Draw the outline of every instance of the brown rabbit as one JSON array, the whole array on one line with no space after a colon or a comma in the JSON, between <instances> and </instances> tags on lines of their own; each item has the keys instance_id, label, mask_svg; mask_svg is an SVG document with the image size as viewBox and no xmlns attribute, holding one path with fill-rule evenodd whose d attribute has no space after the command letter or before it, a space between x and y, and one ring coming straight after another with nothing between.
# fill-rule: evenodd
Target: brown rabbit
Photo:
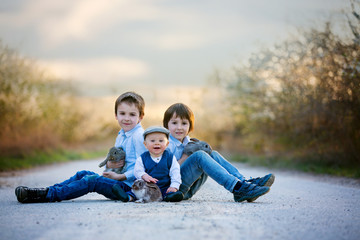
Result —
<instances>
[{"instance_id":1,"label":"brown rabbit","mask_svg":"<svg viewBox=\"0 0 360 240\"><path fill-rule=\"evenodd\" d=\"M141 179L137 179L132 186L132 191L135 195L138 200L136 202L140 203L144 203L162 201L162 195L160 190L158 186L154 183L150 183L145 181Z\"/></svg>"}]
</instances>

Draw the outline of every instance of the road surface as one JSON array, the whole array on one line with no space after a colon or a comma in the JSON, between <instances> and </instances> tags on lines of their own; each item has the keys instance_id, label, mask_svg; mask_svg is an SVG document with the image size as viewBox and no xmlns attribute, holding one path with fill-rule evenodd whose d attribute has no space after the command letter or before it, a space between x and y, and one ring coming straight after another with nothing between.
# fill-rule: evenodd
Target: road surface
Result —
<instances>
[{"instance_id":1,"label":"road surface","mask_svg":"<svg viewBox=\"0 0 360 240\"><path fill-rule=\"evenodd\" d=\"M0 176L0 240L11 239L15 240L30 239L42 239L46 240L67 239L85 240L96 239L140 239L153 240L182 239L186 240L197 239L237 239L267 240L272 239L317 239L332 239L336 240L345 239L360 239L360 181L339 178L314 176L301 173L278 171L273 171L261 168L253 168L240 164L235 164L246 177L257 177L272 172L277 176L270 192L253 203L237 203L233 201L233 195L210 179L206 183L200 191L190 200L177 203L125 203L109 200L98 194L92 193L74 200L52 203L22 204L17 202L14 192L15 186L22 185L34 187L44 187L64 180L72 175L78 170L86 169L101 173L97 166L101 159L96 159L89 161L79 161L63 164L59 164L16 173Z\"/></svg>"}]
</instances>

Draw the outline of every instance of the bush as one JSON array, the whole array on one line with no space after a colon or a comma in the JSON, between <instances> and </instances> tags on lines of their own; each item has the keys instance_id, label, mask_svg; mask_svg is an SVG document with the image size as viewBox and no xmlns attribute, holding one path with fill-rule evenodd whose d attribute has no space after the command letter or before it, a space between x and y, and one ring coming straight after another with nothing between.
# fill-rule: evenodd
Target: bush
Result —
<instances>
[{"instance_id":1,"label":"bush","mask_svg":"<svg viewBox=\"0 0 360 240\"><path fill-rule=\"evenodd\" d=\"M352 15L348 17L348 28L343 30L350 34L336 35L332 29L331 22L327 22L322 30L313 29L309 30L304 30L295 38L283 42L270 49L265 49L258 52L251 57L247 65L235 68L234 77L220 80L229 93L230 109L233 114L233 118L236 123L236 133L246 139L252 139L252 145L257 152L279 151L287 154L291 152L293 158L306 160L314 158L328 164L336 166L360 166L360 49L360 18L355 9L354 1L352 4ZM352 38L344 38L346 35Z\"/></svg>"},{"instance_id":2,"label":"bush","mask_svg":"<svg viewBox=\"0 0 360 240\"><path fill-rule=\"evenodd\" d=\"M13 50L3 45L0 40L0 130L0 151L2 156L19 156L27 154L36 150L58 147L61 143L75 141L78 137L77 130L83 117L77 106L73 91L68 83L60 81L40 70L34 62L26 58L20 56Z\"/></svg>"}]
</instances>

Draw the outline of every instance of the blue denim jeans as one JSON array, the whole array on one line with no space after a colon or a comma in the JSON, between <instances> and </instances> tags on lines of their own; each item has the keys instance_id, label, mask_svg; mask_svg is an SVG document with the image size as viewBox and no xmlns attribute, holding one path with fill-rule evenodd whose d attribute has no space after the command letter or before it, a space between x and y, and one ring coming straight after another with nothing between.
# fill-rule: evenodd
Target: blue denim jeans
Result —
<instances>
[{"instance_id":1,"label":"blue denim jeans","mask_svg":"<svg viewBox=\"0 0 360 240\"><path fill-rule=\"evenodd\" d=\"M238 181L244 180L243 174L240 174L238 170L222 156L218 152L214 151L210 155L202 151L197 151L187 158L180 168L181 171L182 181L180 188L184 195L184 199L188 199L192 197L200 188L206 181L208 176L209 176L226 189L231 192Z\"/></svg>"},{"instance_id":2,"label":"blue denim jeans","mask_svg":"<svg viewBox=\"0 0 360 240\"><path fill-rule=\"evenodd\" d=\"M245 180L244 176L240 173L238 169L235 167L229 162L219 153L216 151L211 151L213 152L209 155L224 168L228 171L228 173L234 176L241 181Z\"/></svg>"},{"instance_id":3,"label":"blue denim jeans","mask_svg":"<svg viewBox=\"0 0 360 240\"><path fill-rule=\"evenodd\" d=\"M51 202L73 199L81 196L85 195L90 192L96 192L110 199L117 200L117 198L112 192L112 187L117 183L126 193L132 189L123 182L112 179L106 178L97 174L93 172L84 170L78 172L73 176L67 180L49 187L49 190L46 198Z\"/></svg>"}]
</instances>

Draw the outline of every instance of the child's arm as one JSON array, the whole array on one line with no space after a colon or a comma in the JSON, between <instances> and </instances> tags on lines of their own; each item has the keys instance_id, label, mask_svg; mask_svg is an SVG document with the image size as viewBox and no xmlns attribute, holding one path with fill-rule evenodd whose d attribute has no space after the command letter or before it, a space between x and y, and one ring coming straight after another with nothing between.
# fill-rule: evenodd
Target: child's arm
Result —
<instances>
[{"instance_id":1,"label":"child's arm","mask_svg":"<svg viewBox=\"0 0 360 240\"><path fill-rule=\"evenodd\" d=\"M174 155L172 162L172 163L169 174L170 176L171 182L170 186L167 190L166 193L170 192L174 192L178 191L179 187L181 183L180 165L179 165L178 161L177 161L175 156Z\"/></svg>"},{"instance_id":2,"label":"child's arm","mask_svg":"<svg viewBox=\"0 0 360 240\"><path fill-rule=\"evenodd\" d=\"M149 174L145 173L144 176L143 174L141 178L145 181L148 182L157 183L158 181L158 179L151 177Z\"/></svg>"},{"instance_id":3,"label":"child's arm","mask_svg":"<svg viewBox=\"0 0 360 240\"><path fill-rule=\"evenodd\" d=\"M177 161L179 165L182 165L189 156L184 153L183 154L179 160Z\"/></svg>"},{"instance_id":4,"label":"child's arm","mask_svg":"<svg viewBox=\"0 0 360 240\"><path fill-rule=\"evenodd\" d=\"M127 167L126 172L124 172L126 179L131 180L135 180L134 169L136 161L136 159L140 157L140 155L146 151L146 149L143 143L143 137L141 132L137 134L135 136L135 133L131 142L132 151L132 155L127 157ZM127 151L126 154L128 154Z\"/></svg>"},{"instance_id":5,"label":"child's arm","mask_svg":"<svg viewBox=\"0 0 360 240\"><path fill-rule=\"evenodd\" d=\"M140 157L138 157L135 164L134 170L134 174L137 180L138 179L142 179L147 182L151 182L155 183L159 180L157 179L152 177L145 172L145 168L143 164L142 158Z\"/></svg>"},{"instance_id":6,"label":"child's arm","mask_svg":"<svg viewBox=\"0 0 360 240\"><path fill-rule=\"evenodd\" d=\"M103 174L102 174L104 177L120 181L123 181L127 179L125 175L126 174L119 174L111 171L109 172L103 172Z\"/></svg>"}]
</instances>

